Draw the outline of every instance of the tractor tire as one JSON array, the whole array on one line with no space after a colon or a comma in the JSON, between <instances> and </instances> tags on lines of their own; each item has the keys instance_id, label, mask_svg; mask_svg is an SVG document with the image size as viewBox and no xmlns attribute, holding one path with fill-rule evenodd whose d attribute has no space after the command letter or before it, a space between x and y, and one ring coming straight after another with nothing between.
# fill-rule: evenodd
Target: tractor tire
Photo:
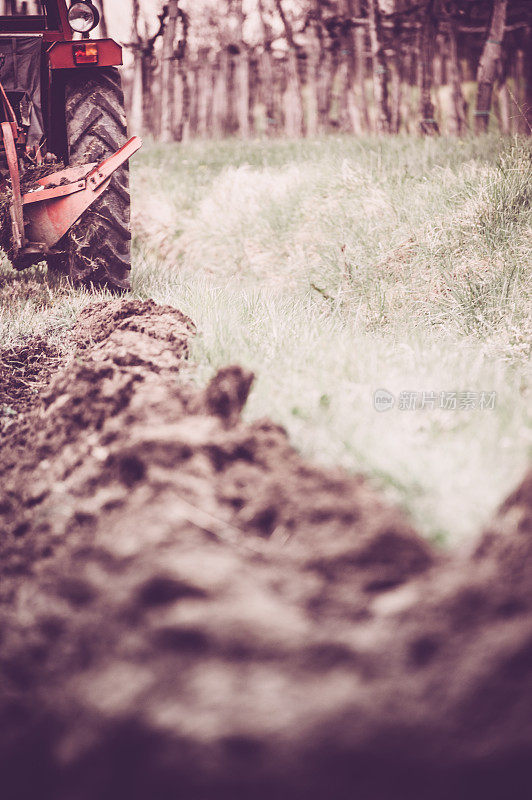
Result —
<instances>
[{"instance_id":1,"label":"tractor tire","mask_svg":"<svg viewBox=\"0 0 532 800\"><path fill-rule=\"evenodd\" d=\"M131 246L129 176L127 162L113 174L109 187L82 216L62 239L58 248L63 252L49 260L50 265L68 273L73 282L124 291L130 289ZM68 166L101 161L119 149L127 141L127 126L120 75L116 68L82 69L67 76L65 88L65 114Z\"/></svg>"}]
</instances>

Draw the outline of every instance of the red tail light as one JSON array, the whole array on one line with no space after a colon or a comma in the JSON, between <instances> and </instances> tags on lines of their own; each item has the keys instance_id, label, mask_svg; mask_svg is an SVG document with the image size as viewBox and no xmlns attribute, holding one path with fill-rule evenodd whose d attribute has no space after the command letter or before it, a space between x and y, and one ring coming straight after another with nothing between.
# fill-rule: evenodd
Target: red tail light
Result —
<instances>
[{"instance_id":1,"label":"red tail light","mask_svg":"<svg viewBox=\"0 0 532 800\"><path fill-rule=\"evenodd\" d=\"M73 57L75 65L85 65L92 64L90 65L98 64L99 59L98 54L98 48L97 44L91 43L85 43L81 44L77 44L73 45Z\"/></svg>"}]
</instances>

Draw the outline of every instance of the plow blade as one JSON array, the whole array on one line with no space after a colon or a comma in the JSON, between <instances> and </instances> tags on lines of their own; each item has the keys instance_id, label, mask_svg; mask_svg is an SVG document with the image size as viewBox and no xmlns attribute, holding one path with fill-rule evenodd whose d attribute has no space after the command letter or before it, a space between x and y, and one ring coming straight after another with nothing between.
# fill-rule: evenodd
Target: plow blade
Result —
<instances>
[{"instance_id":1,"label":"plow blade","mask_svg":"<svg viewBox=\"0 0 532 800\"><path fill-rule=\"evenodd\" d=\"M37 181L35 187L22 196L25 237L25 244L18 253L22 257L40 253L44 254L49 253L52 249L99 196L105 192L109 185L113 173L143 146L140 137L133 137L114 154L100 163L94 163L71 167L51 174Z\"/></svg>"}]
</instances>

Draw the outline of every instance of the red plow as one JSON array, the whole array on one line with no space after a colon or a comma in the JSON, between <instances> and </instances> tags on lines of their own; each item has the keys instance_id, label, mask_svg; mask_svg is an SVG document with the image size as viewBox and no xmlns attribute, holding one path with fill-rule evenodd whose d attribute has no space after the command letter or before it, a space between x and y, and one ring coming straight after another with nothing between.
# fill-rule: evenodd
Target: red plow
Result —
<instances>
[{"instance_id":1,"label":"red plow","mask_svg":"<svg viewBox=\"0 0 532 800\"><path fill-rule=\"evenodd\" d=\"M19 165L19 157L16 144L21 135L14 112L0 83L0 98L2 102L1 145L5 153L11 192L11 206L10 210L12 247L10 253L14 265L24 267L38 259L54 253L54 248L72 226L108 187L114 172L125 163L143 145L140 137L133 137L115 153L99 163L95 162L58 170L38 179L29 191L22 194ZM0 193L5 193L8 187L4 179L4 184L0 183Z\"/></svg>"}]
</instances>

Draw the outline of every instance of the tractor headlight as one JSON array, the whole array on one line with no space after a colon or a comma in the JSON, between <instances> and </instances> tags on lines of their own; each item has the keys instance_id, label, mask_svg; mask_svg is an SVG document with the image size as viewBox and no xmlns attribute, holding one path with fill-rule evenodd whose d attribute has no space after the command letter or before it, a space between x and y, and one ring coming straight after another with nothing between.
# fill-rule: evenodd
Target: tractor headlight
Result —
<instances>
[{"instance_id":1,"label":"tractor headlight","mask_svg":"<svg viewBox=\"0 0 532 800\"><path fill-rule=\"evenodd\" d=\"M100 20L100 16L96 7L89 2L74 2L70 7L68 13L68 22L73 30L80 33L87 33L94 29L98 24Z\"/></svg>"}]
</instances>

